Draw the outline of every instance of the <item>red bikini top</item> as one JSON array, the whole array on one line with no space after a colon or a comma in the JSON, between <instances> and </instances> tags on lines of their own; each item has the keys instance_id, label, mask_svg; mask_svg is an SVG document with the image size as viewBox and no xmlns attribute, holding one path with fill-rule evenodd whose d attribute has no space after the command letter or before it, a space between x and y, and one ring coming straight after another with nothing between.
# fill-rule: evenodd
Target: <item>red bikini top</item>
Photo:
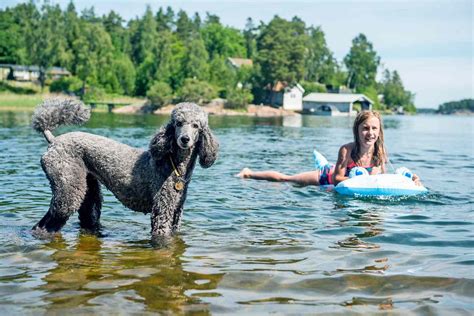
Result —
<instances>
[{"instance_id":1,"label":"red bikini top","mask_svg":"<svg viewBox=\"0 0 474 316\"><path fill-rule=\"evenodd\" d=\"M366 169L369 173L370 174L372 170L372 168L376 165L372 164L368 166L359 166L353 161L352 161L347 165L346 170L346 176L348 176L352 168L357 167L361 167Z\"/></svg>"}]
</instances>

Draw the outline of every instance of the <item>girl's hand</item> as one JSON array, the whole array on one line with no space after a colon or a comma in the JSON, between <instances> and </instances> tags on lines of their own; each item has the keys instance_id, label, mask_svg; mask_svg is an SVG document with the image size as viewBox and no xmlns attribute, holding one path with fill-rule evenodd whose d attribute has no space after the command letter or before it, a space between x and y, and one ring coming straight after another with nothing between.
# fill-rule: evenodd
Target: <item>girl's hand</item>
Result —
<instances>
[{"instance_id":1,"label":"girl's hand","mask_svg":"<svg viewBox=\"0 0 474 316\"><path fill-rule=\"evenodd\" d=\"M247 168L243 168L239 173L235 175L236 177L245 178L250 178L251 173L252 173L251 169Z\"/></svg>"},{"instance_id":2,"label":"girl's hand","mask_svg":"<svg viewBox=\"0 0 474 316\"><path fill-rule=\"evenodd\" d=\"M414 181L415 185L419 186L423 186L422 185L420 178L415 174L413 174L412 179Z\"/></svg>"}]
</instances>

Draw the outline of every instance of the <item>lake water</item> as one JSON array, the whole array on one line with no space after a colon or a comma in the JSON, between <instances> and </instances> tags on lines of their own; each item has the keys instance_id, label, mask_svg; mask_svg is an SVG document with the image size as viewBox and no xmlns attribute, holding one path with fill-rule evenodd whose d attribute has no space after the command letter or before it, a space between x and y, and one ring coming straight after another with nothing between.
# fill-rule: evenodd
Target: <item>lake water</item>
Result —
<instances>
[{"instance_id":1,"label":"lake water","mask_svg":"<svg viewBox=\"0 0 474 316\"><path fill-rule=\"evenodd\" d=\"M51 195L49 186L38 162L47 145L44 139L29 127L30 113L0 112L0 309L2 315L19 314L153 314L157 313L232 314L258 315L267 314L383 313L387 311L399 314L474 314L473 146L474 126L473 117L437 116L385 116L386 143L394 168L404 166L416 172L431 193L424 197L386 200L346 198L316 187L297 187L289 184L237 179L233 175L246 166L256 169L275 169L291 173L312 170L312 149L316 148L334 162L340 145L352 139L350 118L328 118L311 116L282 118L210 117L211 125L221 144L219 161L209 169L196 168L186 201L181 232L165 248L156 248L150 241L149 216L127 210L106 191L102 216L103 236L92 236L80 232L77 216L72 216L59 235L48 240L38 240L31 235L30 228L46 213ZM65 128L58 131L81 130L109 137L137 147L146 147L154 130L167 121L167 117L149 116L123 116L95 112L90 122L82 127Z\"/></svg>"}]
</instances>

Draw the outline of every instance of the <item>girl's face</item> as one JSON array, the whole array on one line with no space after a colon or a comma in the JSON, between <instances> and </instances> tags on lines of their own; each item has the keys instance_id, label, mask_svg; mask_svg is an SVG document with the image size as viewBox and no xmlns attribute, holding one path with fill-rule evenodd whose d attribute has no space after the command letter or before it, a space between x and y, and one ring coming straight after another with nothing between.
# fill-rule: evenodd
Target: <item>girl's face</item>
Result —
<instances>
[{"instance_id":1,"label":"girl's face","mask_svg":"<svg viewBox=\"0 0 474 316\"><path fill-rule=\"evenodd\" d=\"M358 126L358 131L360 142L361 147L369 148L374 146L379 137L380 131L380 122L378 118L374 116L368 117L368 119Z\"/></svg>"}]
</instances>

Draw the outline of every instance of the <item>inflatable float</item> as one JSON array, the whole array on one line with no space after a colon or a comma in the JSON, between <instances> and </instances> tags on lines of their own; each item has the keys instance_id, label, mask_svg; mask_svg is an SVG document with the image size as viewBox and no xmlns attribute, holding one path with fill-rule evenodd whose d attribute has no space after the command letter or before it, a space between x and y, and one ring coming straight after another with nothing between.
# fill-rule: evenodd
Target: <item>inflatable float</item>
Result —
<instances>
[{"instance_id":1,"label":"inflatable float","mask_svg":"<svg viewBox=\"0 0 474 316\"><path fill-rule=\"evenodd\" d=\"M429 192L426 188L422 186L415 185L414 181L404 175L398 174L379 174L377 175L363 175L355 176L339 183L333 188L336 192L343 195L356 196L407 196L423 194Z\"/></svg>"},{"instance_id":2,"label":"inflatable float","mask_svg":"<svg viewBox=\"0 0 474 316\"><path fill-rule=\"evenodd\" d=\"M334 188L336 192L342 195L367 197L376 196L410 196L428 193L428 190L423 186L416 185L412 179L412 173L406 168L398 168L395 174L385 174L369 175L366 169L357 167L352 169L348 179L337 184ZM314 152L315 164L316 168L320 168L328 162L320 153L315 150Z\"/></svg>"}]
</instances>

